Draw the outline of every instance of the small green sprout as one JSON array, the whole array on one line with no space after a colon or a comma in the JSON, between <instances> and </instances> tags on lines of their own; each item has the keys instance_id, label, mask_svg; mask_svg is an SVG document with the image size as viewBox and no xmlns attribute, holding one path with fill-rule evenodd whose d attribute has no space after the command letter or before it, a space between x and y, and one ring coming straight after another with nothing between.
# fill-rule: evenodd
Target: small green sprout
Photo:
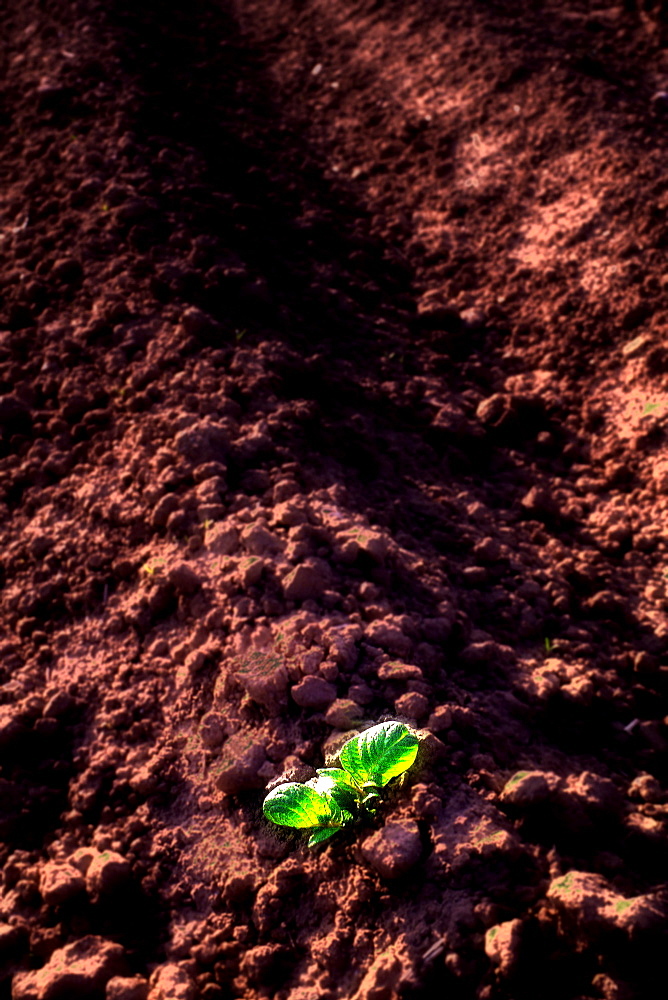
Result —
<instances>
[{"instance_id":1,"label":"small green sprout","mask_svg":"<svg viewBox=\"0 0 668 1000\"><path fill-rule=\"evenodd\" d=\"M161 572L165 564L165 558L156 557L147 561L141 568L146 575L150 577L157 575Z\"/></svg>"},{"instance_id":2,"label":"small green sprout","mask_svg":"<svg viewBox=\"0 0 668 1000\"><path fill-rule=\"evenodd\" d=\"M649 403L645 405L645 406L642 412L642 417L651 413L659 407L659 403Z\"/></svg>"},{"instance_id":3,"label":"small green sprout","mask_svg":"<svg viewBox=\"0 0 668 1000\"><path fill-rule=\"evenodd\" d=\"M509 780L506 784L506 789L510 788L521 781L529 772L525 771L519 771L514 774Z\"/></svg>"},{"instance_id":4,"label":"small green sprout","mask_svg":"<svg viewBox=\"0 0 668 1000\"><path fill-rule=\"evenodd\" d=\"M334 835L346 825L366 814L373 815L380 800L380 789L410 768L414 762L418 751L418 739L407 725L397 722L385 722L371 728L347 741L339 753L341 767L318 769L314 778L304 783L290 782L279 785L266 796L263 807L265 817L276 824L311 831L307 846L312 847Z\"/></svg>"},{"instance_id":5,"label":"small green sprout","mask_svg":"<svg viewBox=\"0 0 668 1000\"><path fill-rule=\"evenodd\" d=\"M549 637L545 637L544 642L545 649L547 653L551 652L553 647L551 639Z\"/></svg>"}]
</instances>

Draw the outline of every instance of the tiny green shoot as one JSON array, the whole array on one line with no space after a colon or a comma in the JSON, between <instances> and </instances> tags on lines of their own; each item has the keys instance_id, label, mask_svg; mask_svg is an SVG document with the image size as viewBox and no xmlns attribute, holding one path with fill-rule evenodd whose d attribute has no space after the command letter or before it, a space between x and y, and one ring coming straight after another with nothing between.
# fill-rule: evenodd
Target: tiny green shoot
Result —
<instances>
[{"instance_id":1,"label":"tiny green shoot","mask_svg":"<svg viewBox=\"0 0 668 1000\"><path fill-rule=\"evenodd\" d=\"M645 405L642 414L642 417L651 413L659 407L659 403L649 403Z\"/></svg>"},{"instance_id":2,"label":"tiny green shoot","mask_svg":"<svg viewBox=\"0 0 668 1000\"><path fill-rule=\"evenodd\" d=\"M161 572L165 564L165 559L157 557L149 560L141 567L143 572L150 577L157 575Z\"/></svg>"},{"instance_id":3,"label":"tiny green shoot","mask_svg":"<svg viewBox=\"0 0 668 1000\"><path fill-rule=\"evenodd\" d=\"M304 783L289 782L278 785L265 798L263 808L265 817L278 825L308 830L310 834L307 846L311 847L328 839L350 823L360 819L366 814L373 815L381 798L380 791L391 781L408 770L414 762L418 751L418 739L406 724L391 721L377 725L350 739L342 747L339 756L341 767L330 767L316 770L316 777Z\"/></svg>"},{"instance_id":4,"label":"tiny green shoot","mask_svg":"<svg viewBox=\"0 0 668 1000\"><path fill-rule=\"evenodd\" d=\"M552 651L552 642L550 638L549 637L545 637L544 642L545 649L548 654Z\"/></svg>"}]
</instances>

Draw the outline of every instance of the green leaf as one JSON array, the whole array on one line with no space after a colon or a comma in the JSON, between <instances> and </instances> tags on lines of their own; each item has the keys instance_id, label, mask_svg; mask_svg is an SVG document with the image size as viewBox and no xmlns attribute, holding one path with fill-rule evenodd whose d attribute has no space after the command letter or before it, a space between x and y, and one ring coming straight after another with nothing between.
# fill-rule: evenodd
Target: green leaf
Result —
<instances>
[{"instance_id":1,"label":"green leaf","mask_svg":"<svg viewBox=\"0 0 668 1000\"><path fill-rule=\"evenodd\" d=\"M316 771L317 775L327 779L334 785L354 792L358 792L358 787L349 773L341 768L323 768Z\"/></svg>"},{"instance_id":2,"label":"green leaf","mask_svg":"<svg viewBox=\"0 0 668 1000\"><path fill-rule=\"evenodd\" d=\"M334 799L318 790L311 785L291 782L279 785L268 794L263 803L263 811L266 818L279 825L297 828L339 828L345 822L341 810Z\"/></svg>"},{"instance_id":3,"label":"green leaf","mask_svg":"<svg viewBox=\"0 0 668 1000\"><path fill-rule=\"evenodd\" d=\"M418 740L405 724L395 722L386 722L369 729L345 743L339 754L342 767L346 770L358 786L369 784L381 787L387 784L392 778L405 772L414 762L418 749Z\"/></svg>"},{"instance_id":4,"label":"green leaf","mask_svg":"<svg viewBox=\"0 0 668 1000\"><path fill-rule=\"evenodd\" d=\"M340 828L330 828L318 830L312 834L307 842L307 846L312 847L336 834Z\"/></svg>"},{"instance_id":5,"label":"green leaf","mask_svg":"<svg viewBox=\"0 0 668 1000\"><path fill-rule=\"evenodd\" d=\"M346 815L346 819L352 818L352 814L356 811L361 793L347 772L339 768L325 768L316 771L318 777L307 782L318 790L328 795L333 799Z\"/></svg>"}]
</instances>

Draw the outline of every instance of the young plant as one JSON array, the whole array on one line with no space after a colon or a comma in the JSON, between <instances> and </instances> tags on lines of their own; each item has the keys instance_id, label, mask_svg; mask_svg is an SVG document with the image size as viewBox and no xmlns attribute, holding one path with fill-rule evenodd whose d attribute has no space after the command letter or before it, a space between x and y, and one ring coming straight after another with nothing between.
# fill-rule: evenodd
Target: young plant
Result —
<instances>
[{"instance_id":1,"label":"young plant","mask_svg":"<svg viewBox=\"0 0 668 1000\"><path fill-rule=\"evenodd\" d=\"M311 847L331 837L349 823L360 819L366 814L373 815L380 800L380 789L410 768L414 762L418 751L418 739L406 725L398 722L385 722L371 728L347 741L339 753L341 767L318 769L314 778L304 783L290 782L279 785L266 796L263 807L265 817L276 824L311 831L307 846Z\"/></svg>"},{"instance_id":2,"label":"young plant","mask_svg":"<svg viewBox=\"0 0 668 1000\"><path fill-rule=\"evenodd\" d=\"M160 557L155 557L148 560L141 568L147 577L152 577L158 575L161 573L165 565L165 559Z\"/></svg>"}]
</instances>

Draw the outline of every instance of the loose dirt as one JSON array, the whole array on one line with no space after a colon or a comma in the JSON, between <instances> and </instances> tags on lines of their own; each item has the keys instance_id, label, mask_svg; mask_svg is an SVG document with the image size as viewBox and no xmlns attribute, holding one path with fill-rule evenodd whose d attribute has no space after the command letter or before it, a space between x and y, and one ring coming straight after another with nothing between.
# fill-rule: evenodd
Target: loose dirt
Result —
<instances>
[{"instance_id":1,"label":"loose dirt","mask_svg":"<svg viewBox=\"0 0 668 1000\"><path fill-rule=\"evenodd\" d=\"M664 974L667 903L666 691L668 678L668 270L668 32L662 3L414 0L143 0L4 0L0 49L0 1000L425 1000L441 993L455 1000L629 1000L653 995ZM303 838L263 820L262 797L279 780L307 780L355 730L391 718L411 724L422 740L417 764L372 820L308 851Z\"/></svg>"}]
</instances>

